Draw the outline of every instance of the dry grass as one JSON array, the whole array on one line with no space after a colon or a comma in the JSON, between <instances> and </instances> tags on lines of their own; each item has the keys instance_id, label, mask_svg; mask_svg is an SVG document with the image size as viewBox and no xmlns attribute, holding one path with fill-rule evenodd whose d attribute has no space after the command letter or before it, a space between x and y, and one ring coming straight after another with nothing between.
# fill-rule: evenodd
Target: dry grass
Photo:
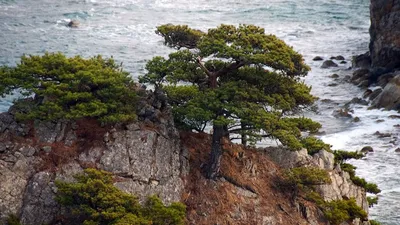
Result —
<instances>
[{"instance_id":1,"label":"dry grass","mask_svg":"<svg viewBox=\"0 0 400 225\"><path fill-rule=\"evenodd\" d=\"M221 164L221 176L226 177L215 181L205 179L200 171L207 159L210 151L211 139L209 135L205 134L198 134L186 132L182 132L181 137L182 143L190 151L190 172L187 178L187 183L183 199L187 206L187 224L205 225L214 224L238 225L261 224L273 217L276 224L290 225L299 224L309 224L302 216L296 207L291 203L291 194L282 192L275 183L281 176L281 169L267 157L261 153L251 149L243 149L241 146L233 144L228 145L224 144L224 152ZM237 152L239 148L244 152L241 157L231 152ZM302 203L312 208L316 205L304 201ZM271 224L267 222L264 224Z\"/></svg>"}]
</instances>

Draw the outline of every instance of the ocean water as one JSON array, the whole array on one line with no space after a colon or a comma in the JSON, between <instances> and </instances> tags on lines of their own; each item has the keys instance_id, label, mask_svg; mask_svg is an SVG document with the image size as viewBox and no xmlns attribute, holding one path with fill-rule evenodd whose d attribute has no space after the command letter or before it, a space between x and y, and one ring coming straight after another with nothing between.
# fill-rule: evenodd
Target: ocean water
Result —
<instances>
[{"instance_id":1,"label":"ocean water","mask_svg":"<svg viewBox=\"0 0 400 225\"><path fill-rule=\"evenodd\" d=\"M332 145L334 149L359 150L368 144L376 150L364 159L350 162L358 167L357 174L368 181L377 183L382 190L379 196L379 204L370 209L370 217L391 225L400 224L400 157L400 153L395 153L395 149L399 147L398 139L399 129L393 126L400 123L400 119L391 119L389 115L399 115L395 111L367 110L366 106L353 105L354 115L360 118L360 122L355 123L348 119L338 119L333 117L332 112L353 98L362 96L363 90L343 81L344 76L351 74L351 56L367 51L369 39L369 0L271 0L267 1L255 0L242 1L236 0L69 0L62 1L48 0L0 0L0 65L15 65L22 54L42 54L47 51L59 51L71 56L78 54L87 57L99 54L109 57L113 56L135 78L145 73L144 66L147 61L157 55L167 55L171 50L163 45L163 40L154 33L155 26L167 23L184 24L203 30L217 26L222 23L229 24L254 24L265 28L266 32L274 34L284 40L302 54L312 70L304 80L313 87L312 92L319 97L317 113L311 111L303 113L322 123L325 134L319 137ZM334 69L320 69L321 62L315 62L311 59L317 55L326 58L338 55L344 56L347 62ZM0 100L0 111L5 111L12 103L12 96ZM80 20L80 27L74 30L65 26L71 20ZM380 139L373 135L376 131L383 133L392 133L391 137ZM336 80L328 77L331 73L337 73L340 77Z\"/></svg>"}]
</instances>

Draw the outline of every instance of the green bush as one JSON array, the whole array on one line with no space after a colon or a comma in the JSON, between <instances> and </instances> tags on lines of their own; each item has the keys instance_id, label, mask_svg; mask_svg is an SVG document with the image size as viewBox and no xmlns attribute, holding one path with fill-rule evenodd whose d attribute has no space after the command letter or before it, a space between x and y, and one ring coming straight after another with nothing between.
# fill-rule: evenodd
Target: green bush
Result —
<instances>
[{"instance_id":1,"label":"green bush","mask_svg":"<svg viewBox=\"0 0 400 225\"><path fill-rule=\"evenodd\" d=\"M338 225L342 223L343 222L352 220L356 218L360 218L362 220L367 220L367 214L362 208L357 205L355 199L351 198L353 199L345 200L335 200L330 202L326 202L323 206L323 211L326 218L334 225Z\"/></svg>"},{"instance_id":2,"label":"green bush","mask_svg":"<svg viewBox=\"0 0 400 225\"><path fill-rule=\"evenodd\" d=\"M77 119L87 117L99 119L100 121L109 123L130 121L136 118L136 107L137 96L135 91L135 85L128 73L123 71L120 66L115 63L113 59L103 59L100 55L89 59L84 59L79 56L68 58L60 53L47 53L42 56L22 56L21 61L15 68L0 67L0 95L12 94L16 91L26 97L29 96L34 96L34 102L17 101L15 106L30 109L16 115L18 120L43 119L41 120L72 119Z\"/></svg>"},{"instance_id":3,"label":"green bush","mask_svg":"<svg viewBox=\"0 0 400 225\"><path fill-rule=\"evenodd\" d=\"M293 168L287 171L285 175L287 179L290 183L294 184L300 188L306 186L319 185L329 183L331 183L331 180L327 171L325 170L313 167L296 167L298 168Z\"/></svg>"},{"instance_id":4,"label":"green bush","mask_svg":"<svg viewBox=\"0 0 400 225\"><path fill-rule=\"evenodd\" d=\"M372 207L376 204L378 204L378 198L377 196L373 197L368 196L367 199L369 207Z\"/></svg>"},{"instance_id":5,"label":"green bush","mask_svg":"<svg viewBox=\"0 0 400 225\"><path fill-rule=\"evenodd\" d=\"M321 140L314 137L307 137L303 139L302 139L301 143L303 144L303 147L307 149L309 155L313 155L321 150L325 150L330 152L330 145L325 143Z\"/></svg>"},{"instance_id":6,"label":"green bush","mask_svg":"<svg viewBox=\"0 0 400 225\"><path fill-rule=\"evenodd\" d=\"M370 193L377 194L381 192L381 191L376 184L370 183L369 184L366 180L355 175L355 171L356 167L350 164L345 163L341 163L340 165L342 170L349 173L350 177L350 178L355 185L362 187L368 192Z\"/></svg>"},{"instance_id":7,"label":"green bush","mask_svg":"<svg viewBox=\"0 0 400 225\"><path fill-rule=\"evenodd\" d=\"M370 224L371 225L381 225L381 223L375 220L369 220Z\"/></svg>"},{"instance_id":8,"label":"green bush","mask_svg":"<svg viewBox=\"0 0 400 225\"><path fill-rule=\"evenodd\" d=\"M346 160L351 159L360 159L364 157L365 155L362 153L361 153L354 151L347 151L337 150L333 152L335 159L335 163L338 164L342 163Z\"/></svg>"},{"instance_id":9,"label":"green bush","mask_svg":"<svg viewBox=\"0 0 400 225\"><path fill-rule=\"evenodd\" d=\"M164 206L160 199L154 196L149 197L143 206L139 204L137 198L116 188L113 184L113 178L111 174L107 172L94 169L86 169L84 174L75 175L76 183L71 183L56 181L56 185L58 189L56 199L59 203L69 208L74 216L74 224L95 225L103 225L116 224L120 225L124 224L153 225L183 225L185 216L185 206L180 203L173 203L169 206Z\"/></svg>"}]
</instances>

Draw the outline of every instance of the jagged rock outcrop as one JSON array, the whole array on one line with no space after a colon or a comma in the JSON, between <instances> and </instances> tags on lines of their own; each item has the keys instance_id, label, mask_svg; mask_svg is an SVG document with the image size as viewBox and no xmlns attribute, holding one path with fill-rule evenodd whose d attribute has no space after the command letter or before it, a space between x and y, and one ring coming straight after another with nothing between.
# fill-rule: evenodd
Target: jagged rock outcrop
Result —
<instances>
[{"instance_id":1,"label":"jagged rock outcrop","mask_svg":"<svg viewBox=\"0 0 400 225\"><path fill-rule=\"evenodd\" d=\"M356 185L351 181L348 173L341 170L340 166L334 164L334 155L324 150L322 150L312 156L308 155L307 150L303 149L299 151L292 151L272 147L264 149L266 154L279 165L285 168L290 168L302 166L315 166L327 170L333 183L329 184L319 185L315 188L321 195L324 200L328 201L355 198L358 205L368 212L368 203L366 197L366 193L364 189ZM354 221L355 225L368 224L370 222Z\"/></svg>"},{"instance_id":2,"label":"jagged rock outcrop","mask_svg":"<svg viewBox=\"0 0 400 225\"><path fill-rule=\"evenodd\" d=\"M30 225L37 224L49 224L63 221L58 217L63 210L53 198L56 191L54 180L62 180L73 181L73 175L82 172L84 168L93 167L111 172L116 176L116 187L138 196L142 201L147 195L157 194L166 204L176 201L180 201L182 192L184 188L184 177L188 170L188 163L187 154L181 151L179 136L165 102L161 101L153 95L150 96L143 105L143 112L139 112L140 122L133 123L125 126L103 127L93 120L85 119L74 122L61 121L55 122L39 122L22 124L15 121L12 113L13 109L6 113L0 114L0 141L1 145L0 160L0 225L9 214L16 214L21 220L22 224Z\"/></svg>"},{"instance_id":3,"label":"jagged rock outcrop","mask_svg":"<svg viewBox=\"0 0 400 225\"><path fill-rule=\"evenodd\" d=\"M390 1L384 0L371 0L370 10L371 20L370 35L371 39L370 44L370 54L373 67L383 67L391 69L398 68L400 67L400 0L394 0Z\"/></svg>"}]
</instances>

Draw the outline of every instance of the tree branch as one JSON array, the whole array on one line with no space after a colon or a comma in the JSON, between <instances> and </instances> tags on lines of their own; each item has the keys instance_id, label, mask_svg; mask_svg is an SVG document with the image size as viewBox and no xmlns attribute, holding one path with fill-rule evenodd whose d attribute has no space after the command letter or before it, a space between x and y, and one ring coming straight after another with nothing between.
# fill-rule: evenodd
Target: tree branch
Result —
<instances>
[{"instance_id":1,"label":"tree branch","mask_svg":"<svg viewBox=\"0 0 400 225\"><path fill-rule=\"evenodd\" d=\"M245 61L243 60L239 60L241 61L237 61L234 63L232 63L228 66L226 66L222 68L218 71L216 73L216 77L219 77L224 75L234 70L236 70L245 65Z\"/></svg>"},{"instance_id":2,"label":"tree branch","mask_svg":"<svg viewBox=\"0 0 400 225\"><path fill-rule=\"evenodd\" d=\"M214 76L213 75L213 73L208 70L201 61L203 59L199 56L196 60L196 61L204 72L206 73L208 77Z\"/></svg>"}]
</instances>

